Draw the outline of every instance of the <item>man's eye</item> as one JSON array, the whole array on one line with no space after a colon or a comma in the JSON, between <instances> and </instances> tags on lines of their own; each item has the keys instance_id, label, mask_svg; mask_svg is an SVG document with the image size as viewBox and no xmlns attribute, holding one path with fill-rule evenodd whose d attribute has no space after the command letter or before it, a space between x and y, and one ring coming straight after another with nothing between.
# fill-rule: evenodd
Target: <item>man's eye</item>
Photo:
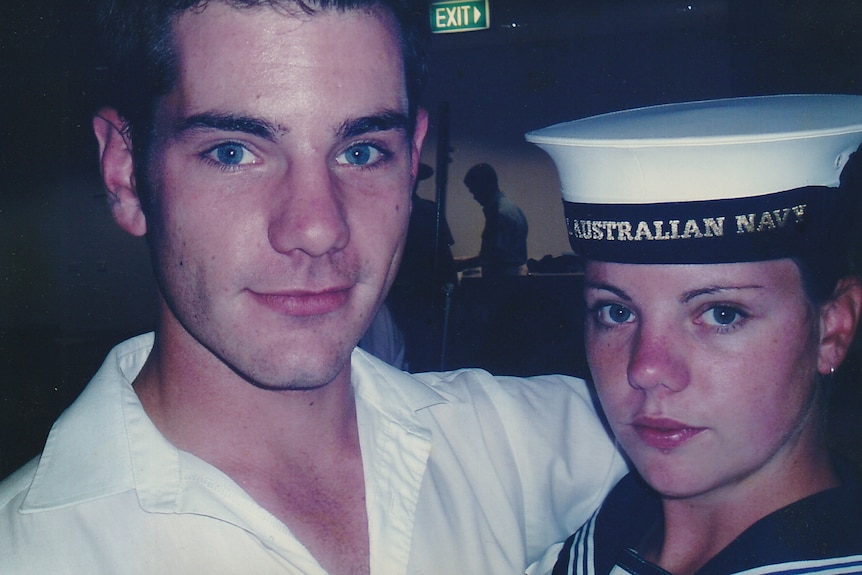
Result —
<instances>
[{"instance_id":1,"label":"man's eye","mask_svg":"<svg viewBox=\"0 0 862 575\"><path fill-rule=\"evenodd\" d=\"M356 144L348 148L335 159L340 164L347 164L357 166L366 166L374 164L380 161L384 154L375 146L368 144Z\"/></svg>"},{"instance_id":2,"label":"man's eye","mask_svg":"<svg viewBox=\"0 0 862 575\"><path fill-rule=\"evenodd\" d=\"M634 321L634 314L631 310L624 306L619 304L607 304L601 306L596 310L599 321L607 325L612 325L628 323Z\"/></svg>"},{"instance_id":3,"label":"man's eye","mask_svg":"<svg viewBox=\"0 0 862 575\"><path fill-rule=\"evenodd\" d=\"M725 327L730 326L745 317L738 309L730 306L718 305L707 310L702 317L703 317L706 324L712 327Z\"/></svg>"},{"instance_id":4,"label":"man's eye","mask_svg":"<svg viewBox=\"0 0 862 575\"><path fill-rule=\"evenodd\" d=\"M241 144L233 142L228 142L217 146L206 153L207 157L223 165L230 166L234 166L257 163L258 158L245 147Z\"/></svg>"}]
</instances>

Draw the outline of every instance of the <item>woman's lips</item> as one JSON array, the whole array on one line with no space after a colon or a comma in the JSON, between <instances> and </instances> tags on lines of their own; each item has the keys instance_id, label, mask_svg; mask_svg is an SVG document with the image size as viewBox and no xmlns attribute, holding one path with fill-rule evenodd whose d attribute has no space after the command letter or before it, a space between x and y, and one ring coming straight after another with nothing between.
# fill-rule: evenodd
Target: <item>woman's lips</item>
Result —
<instances>
[{"instance_id":1,"label":"woman's lips","mask_svg":"<svg viewBox=\"0 0 862 575\"><path fill-rule=\"evenodd\" d=\"M293 291L281 293L264 293L252 292L255 299L265 306L283 315L302 317L307 316L323 315L339 309L346 304L349 296L349 288L336 288L317 291Z\"/></svg>"},{"instance_id":2,"label":"woman's lips","mask_svg":"<svg viewBox=\"0 0 862 575\"><path fill-rule=\"evenodd\" d=\"M677 448L706 429L701 427L694 427L674 420L662 418L637 418L631 425L642 442L649 446L663 451L667 451Z\"/></svg>"}]
</instances>

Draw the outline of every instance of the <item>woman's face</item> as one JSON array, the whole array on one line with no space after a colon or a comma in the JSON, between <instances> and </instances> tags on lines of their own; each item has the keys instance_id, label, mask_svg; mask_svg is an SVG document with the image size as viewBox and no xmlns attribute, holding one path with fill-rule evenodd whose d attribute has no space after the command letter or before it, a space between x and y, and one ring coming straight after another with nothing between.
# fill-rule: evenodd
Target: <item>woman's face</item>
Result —
<instances>
[{"instance_id":1,"label":"woman's face","mask_svg":"<svg viewBox=\"0 0 862 575\"><path fill-rule=\"evenodd\" d=\"M589 262L586 272L585 291L587 314L586 338L588 357L600 400L619 442L647 482L666 497L692 497L717 495L741 483L764 489L799 457L809 457L820 446L815 439L821 400L817 375L819 336L818 314L805 296L797 266L789 259L750 263L698 265L642 265Z\"/></svg>"}]
</instances>

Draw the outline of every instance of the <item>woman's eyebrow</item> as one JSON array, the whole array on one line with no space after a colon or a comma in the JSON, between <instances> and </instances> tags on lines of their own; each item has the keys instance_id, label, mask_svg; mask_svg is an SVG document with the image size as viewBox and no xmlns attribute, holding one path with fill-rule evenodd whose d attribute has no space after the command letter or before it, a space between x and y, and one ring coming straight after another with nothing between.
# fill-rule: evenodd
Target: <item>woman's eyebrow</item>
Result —
<instances>
[{"instance_id":1,"label":"woman's eyebrow","mask_svg":"<svg viewBox=\"0 0 862 575\"><path fill-rule=\"evenodd\" d=\"M612 293L624 301L631 301L631 297L623 290L609 284L598 282L589 282L584 284L584 291L592 290L599 291L606 291Z\"/></svg>"},{"instance_id":2,"label":"woman's eyebrow","mask_svg":"<svg viewBox=\"0 0 862 575\"><path fill-rule=\"evenodd\" d=\"M731 291L736 291L756 289L763 289L764 286L756 284L744 284L742 285L712 285L684 292L680 299L681 303L688 303L697 297Z\"/></svg>"}]
</instances>

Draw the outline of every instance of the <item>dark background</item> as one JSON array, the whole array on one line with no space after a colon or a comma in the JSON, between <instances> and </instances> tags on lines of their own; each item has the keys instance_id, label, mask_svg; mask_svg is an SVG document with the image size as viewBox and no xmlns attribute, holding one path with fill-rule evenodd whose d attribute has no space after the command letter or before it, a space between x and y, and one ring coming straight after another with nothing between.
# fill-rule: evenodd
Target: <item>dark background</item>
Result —
<instances>
[{"instance_id":1,"label":"dark background","mask_svg":"<svg viewBox=\"0 0 862 575\"><path fill-rule=\"evenodd\" d=\"M144 246L113 229L97 177L94 142L89 132L90 116L98 100L93 80L100 66L90 2L50 0L4 8L0 21L0 334L0 478L37 453L53 419L74 399L114 342L152 327L153 289ZM431 142L439 132L435 112L441 100L452 103L453 160L457 165L459 150L507 147L513 155L532 154L523 142L523 132L550 124L615 109L692 99L789 92L862 93L862 2L847 0L824 1L722 0L682 2L663 0L490 0L493 28L483 32L435 36L432 84L426 102L432 113ZM464 283L455 296L447 367L481 365L497 372L525 374L553 371L585 375L581 349L577 277L526 277L490 297L480 279ZM834 409L835 445L860 462L860 366L857 352L840 378ZM533 219L530 228L562 225Z\"/></svg>"}]
</instances>

